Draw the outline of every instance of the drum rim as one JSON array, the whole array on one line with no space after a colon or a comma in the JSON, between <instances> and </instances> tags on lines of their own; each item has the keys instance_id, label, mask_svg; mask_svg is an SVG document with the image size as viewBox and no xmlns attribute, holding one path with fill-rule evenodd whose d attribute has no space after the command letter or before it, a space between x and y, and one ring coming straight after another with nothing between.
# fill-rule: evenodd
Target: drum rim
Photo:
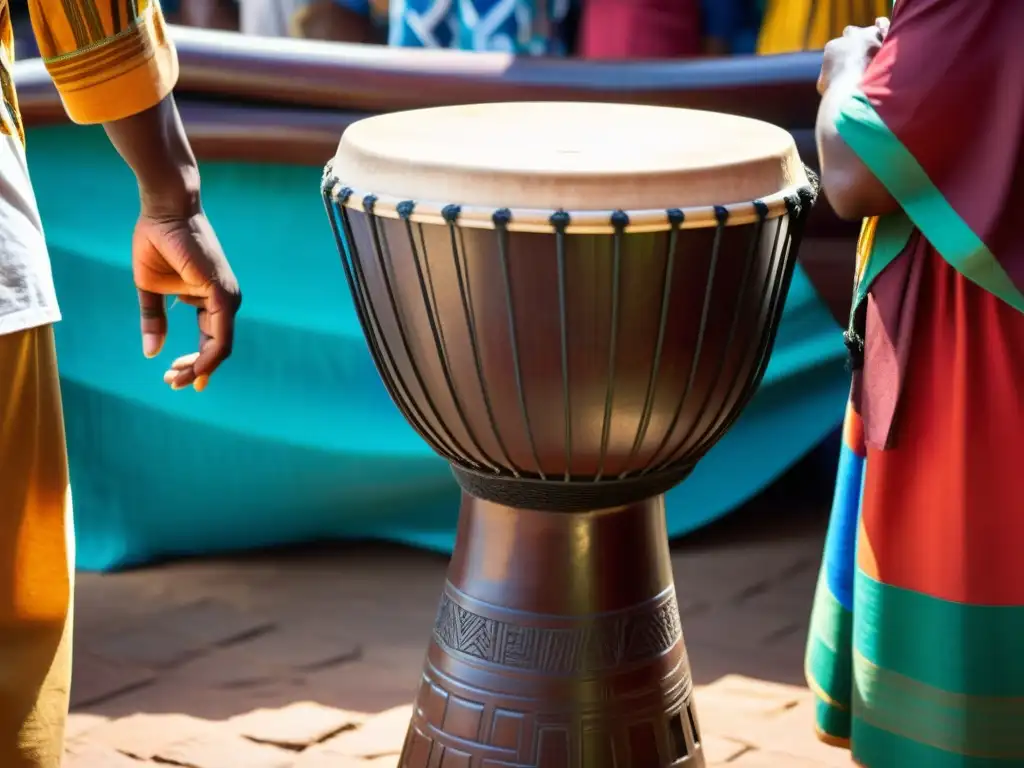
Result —
<instances>
[{"instance_id":1,"label":"drum rim","mask_svg":"<svg viewBox=\"0 0 1024 768\"><path fill-rule=\"evenodd\" d=\"M758 200L673 209L669 208L641 210L579 210L571 211L517 208L511 209L410 200L348 187L332 173L330 163L325 169L322 192L327 201L349 209L388 219L401 219L420 224L449 225L455 223L461 228L497 230L499 217L503 228L511 232L551 234L556 231L552 216L562 213L565 223L562 229L566 234L583 234L646 233L685 229L709 228L719 226L741 226L785 216L802 191L813 191L814 184L809 178ZM451 213L453 209L458 213L454 220Z\"/></svg>"}]
</instances>

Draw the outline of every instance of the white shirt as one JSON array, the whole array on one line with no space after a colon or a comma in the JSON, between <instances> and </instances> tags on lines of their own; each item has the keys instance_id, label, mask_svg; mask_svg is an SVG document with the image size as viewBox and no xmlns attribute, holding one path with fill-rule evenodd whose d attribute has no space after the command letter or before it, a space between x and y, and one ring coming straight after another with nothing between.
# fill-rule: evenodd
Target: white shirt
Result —
<instances>
[{"instance_id":1,"label":"white shirt","mask_svg":"<svg viewBox=\"0 0 1024 768\"><path fill-rule=\"evenodd\" d=\"M0 138L0 336L60 321L60 313L56 297L50 263L37 204L30 181L24 149L17 135L2 134Z\"/></svg>"}]
</instances>

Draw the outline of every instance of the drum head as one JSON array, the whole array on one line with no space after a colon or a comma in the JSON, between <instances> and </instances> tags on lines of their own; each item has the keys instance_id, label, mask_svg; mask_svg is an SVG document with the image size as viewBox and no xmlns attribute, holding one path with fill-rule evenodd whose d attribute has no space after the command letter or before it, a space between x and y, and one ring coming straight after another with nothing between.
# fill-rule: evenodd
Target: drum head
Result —
<instances>
[{"instance_id":1,"label":"drum head","mask_svg":"<svg viewBox=\"0 0 1024 768\"><path fill-rule=\"evenodd\" d=\"M478 207L592 211L622 209L629 211L726 205L757 200L807 183L793 138L784 129L759 121L711 112L648 106L587 103L498 103L407 111L377 116L354 123L343 135L332 168L339 183L358 192L394 199Z\"/></svg>"}]
</instances>

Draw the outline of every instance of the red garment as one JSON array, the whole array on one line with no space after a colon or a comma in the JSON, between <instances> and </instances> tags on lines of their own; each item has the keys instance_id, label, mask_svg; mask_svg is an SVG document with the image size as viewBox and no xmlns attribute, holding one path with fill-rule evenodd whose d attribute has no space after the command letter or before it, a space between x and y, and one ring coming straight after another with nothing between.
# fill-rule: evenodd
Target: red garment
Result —
<instances>
[{"instance_id":1,"label":"red garment","mask_svg":"<svg viewBox=\"0 0 1024 768\"><path fill-rule=\"evenodd\" d=\"M647 59L698 57L702 50L698 0L585 0L580 25L578 55L585 59Z\"/></svg>"},{"instance_id":2,"label":"red garment","mask_svg":"<svg viewBox=\"0 0 1024 768\"><path fill-rule=\"evenodd\" d=\"M861 512L863 535L859 552L860 566L870 577L895 587L958 604L1024 607L1024 562L1019 546L1024 537L1024 480L1020 451L1024 414L1020 387L1024 377L1024 315L960 274L927 245L916 253L918 286L904 388L895 420L893 446L885 451L868 446ZM1016 642L1010 639L992 635L986 643ZM1024 684L1024 679L1007 677L1007 686ZM950 664L967 664L981 660L951 659Z\"/></svg>"}]
</instances>

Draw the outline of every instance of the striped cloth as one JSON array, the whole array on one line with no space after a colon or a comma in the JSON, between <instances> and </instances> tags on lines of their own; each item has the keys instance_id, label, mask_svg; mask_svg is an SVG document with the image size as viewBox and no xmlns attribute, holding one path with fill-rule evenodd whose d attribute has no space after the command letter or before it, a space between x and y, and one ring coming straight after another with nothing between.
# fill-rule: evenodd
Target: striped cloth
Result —
<instances>
[{"instance_id":1,"label":"striped cloth","mask_svg":"<svg viewBox=\"0 0 1024 768\"><path fill-rule=\"evenodd\" d=\"M830 523L814 606L806 659L807 680L818 697L817 728L824 741L850 746L854 760L867 768L1005 768L1024 764L1024 560L1019 553L1024 534L1024 474L1020 467L1024 436L1024 404L1018 389L1024 378L1024 242L1017 217L1024 206L1024 88L1024 49L1018 42L1024 23L1024 4L999 0L899 0L886 41L838 118L838 134L896 199L901 211L865 223L858 249L857 286L849 334L864 341L863 367L855 372Z\"/></svg>"},{"instance_id":2,"label":"striped cloth","mask_svg":"<svg viewBox=\"0 0 1024 768\"><path fill-rule=\"evenodd\" d=\"M133 115L155 105L171 92L178 75L178 63L174 48L167 37L163 15L157 0L28 0L40 53L71 118L79 123L102 123ZM3 132L22 131L10 72L14 57L11 12L8 0L0 0L0 83L6 108L3 123Z\"/></svg>"}]
</instances>

